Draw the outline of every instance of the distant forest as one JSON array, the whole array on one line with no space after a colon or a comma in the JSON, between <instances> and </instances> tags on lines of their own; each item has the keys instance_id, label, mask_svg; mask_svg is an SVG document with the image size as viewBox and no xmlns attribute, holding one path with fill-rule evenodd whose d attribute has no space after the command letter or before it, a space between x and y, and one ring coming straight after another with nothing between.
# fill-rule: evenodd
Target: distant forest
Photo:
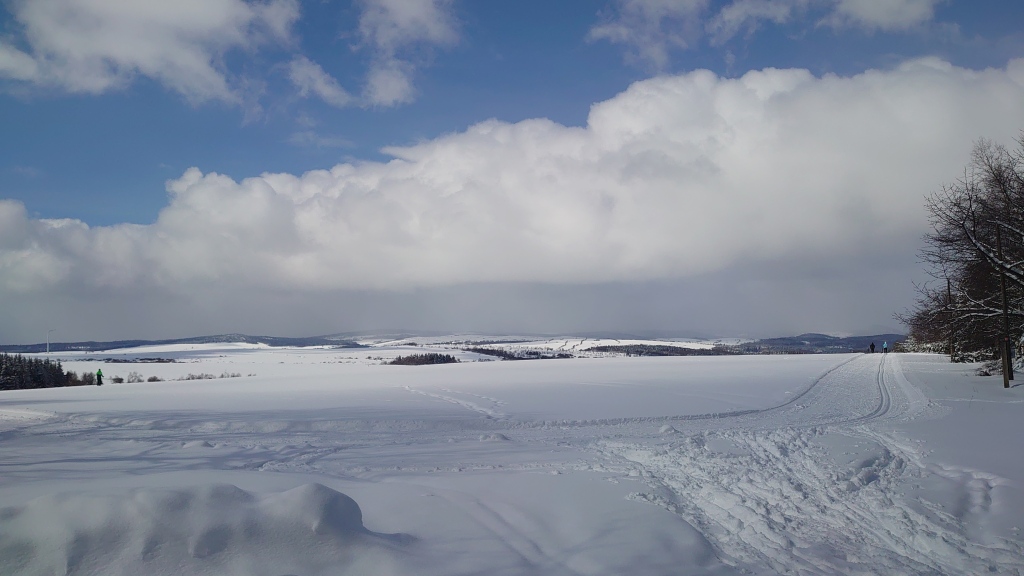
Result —
<instances>
[{"instance_id":1,"label":"distant forest","mask_svg":"<svg viewBox=\"0 0 1024 576\"><path fill-rule=\"evenodd\" d=\"M33 353L73 351L88 351L92 352L134 347L164 345L223 343L242 343L265 344L269 346L328 346L336 348L362 348L359 343L333 336L323 336L299 338L260 336L251 336L239 334L222 335L160 340L124 340L103 342L43 343L20 345L0 345L0 352L15 353Z\"/></svg>"},{"instance_id":2,"label":"distant forest","mask_svg":"<svg viewBox=\"0 0 1024 576\"><path fill-rule=\"evenodd\" d=\"M389 365L404 365L408 366L415 365L431 365L438 364L459 363L460 361L452 355L436 353L426 353L424 354L416 354L405 356L399 356L388 362Z\"/></svg>"},{"instance_id":3,"label":"distant forest","mask_svg":"<svg viewBox=\"0 0 1024 576\"><path fill-rule=\"evenodd\" d=\"M12 355L0 352L0 390L32 389L70 386L91 385L96 384L95 375L91 373L84 373L80 379L74 372L65 372L60 362L47 359L31 358L26 358L20 355Z\"/></svg>"}]
</instances>

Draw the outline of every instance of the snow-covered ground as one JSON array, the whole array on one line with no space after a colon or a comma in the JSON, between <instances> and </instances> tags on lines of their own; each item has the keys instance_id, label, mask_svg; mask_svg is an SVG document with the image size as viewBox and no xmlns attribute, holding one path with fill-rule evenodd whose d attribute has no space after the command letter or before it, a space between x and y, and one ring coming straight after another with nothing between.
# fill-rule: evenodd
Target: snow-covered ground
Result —
<instances>
[{"instance_id":1,"label":"snow-covered ground","mask_svg":"<svg viewBox=\"0 0 1024 576\"><path fill-rule=\"evenodd\" d=\"M62 355L66 369L126 377L131 372L165 381L0 393L0 574L229 574L278 576L332 574L1020 574L1024 567L1024 464L1018 444L1024 436L1024 387L1003 390L1001 382L931 355L858 355L555 359L504 363L468 352L456 352L463 364L387 367L380 360L441 346L435 343L400 341L359 349L283 349L252 345L195 345ZM173 363L131 362L143 358L175 359ZM178 380L202 374L238 377ZM105 357L129 362L99 363Z\"/></svg>"}]
</instances>

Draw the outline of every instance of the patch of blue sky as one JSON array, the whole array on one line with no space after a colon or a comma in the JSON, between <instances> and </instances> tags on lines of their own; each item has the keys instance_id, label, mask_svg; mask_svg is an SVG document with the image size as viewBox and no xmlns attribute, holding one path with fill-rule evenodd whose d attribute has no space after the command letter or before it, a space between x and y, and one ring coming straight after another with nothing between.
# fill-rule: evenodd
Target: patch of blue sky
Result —
<instances>
[{"instance_id":1,"label":"patch of blue sky","mask_svg":"<svg viewBox=\"0 0 1024 576\"><path fill-rule=\"evenodd\" d=\"M34 85L0 74L0 128L0 197L22 201L35 218L78 218L93 225L152 222L167 200L163 182L181 175L190 166L240 179L266 172L300 173L354 160L387 161L381 148L428 140L490 118L513 122L538 116L566 125L585 125L591 104L605 100L647 76L706 68L726 77L764 68L806 68L815 74L853 75L867 69L892 67L905 59L933 55L968 68L998 67L1024 52L1024 4L1017 2L932 1L934 16L914 26L886 31L853 24L837 27L822 23L836 2L779 3L790 10L784 21L750 20L725 37L714 32L714 18L732 4L712 1L687 24L682 18L658 20L644 41L658 43L658 34L685 39L686 46L664 41L666 60L658 64L635 56L637 45L595 37L592 30L619 17L642 0L626 2L519 0L486 2L438 1L431 4L447 15L455 35L454 41L413 43L398 50L413 87L408 103L388 107L359 100L378 52L360 32L360 20L370 3L302 3L289 41L226 50L221 69L241 96L241 102L192 102L146 73L135 70L121 87L96 94L72 93L47 84ZM289 60L301 56L318 65L354 98L353 105L339 108L313 96L299 97L286 75ZM31 54L23 23L8 4L0 15L8 44Z\"/></svg>"}]
</instances>

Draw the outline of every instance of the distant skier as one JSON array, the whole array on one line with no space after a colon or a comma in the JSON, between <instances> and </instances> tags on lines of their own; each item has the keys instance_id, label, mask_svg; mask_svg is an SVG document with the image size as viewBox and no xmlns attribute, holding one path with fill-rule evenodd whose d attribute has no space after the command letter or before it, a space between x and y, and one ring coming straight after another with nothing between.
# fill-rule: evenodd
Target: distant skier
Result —
<instances>
[{"instance_id":1,"label":"distant skier","mask_svg":"<svg viewBox=\"0 0 1024 576\"><path fill-rule=\"evenodd\" d=\"M872 342L870 345L870 353L874 353L875 351L875 344Z\"/></svg>"},{"instance_id":2,"label":"distant skier","mask_svg":"<svg viewBox=\"0 0 1024 576\"><path fill-rule=\"evenodd\" d=\"M103 376L102 369L98 369L96 375L96 385L98 386L102 386L103 382Z\"/></svg>"},{"instance_id":3,"label":"distant skier","mask_svg":"<svg viewBox=\"0 0 1024 576\"><path fill-rule=\"evenodd\" d=\"M883 342L883 354L886 354L888 351L887 341L885 342Z\"/></svg>"}]
</instances>

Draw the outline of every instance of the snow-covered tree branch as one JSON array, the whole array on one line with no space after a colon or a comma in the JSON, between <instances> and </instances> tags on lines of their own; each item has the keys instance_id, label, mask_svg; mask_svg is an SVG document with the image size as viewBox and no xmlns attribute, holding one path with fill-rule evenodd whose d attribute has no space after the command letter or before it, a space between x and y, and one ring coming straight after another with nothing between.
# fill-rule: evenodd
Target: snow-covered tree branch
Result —
<instances>
[{"instance_id":1,"label":"snow-covered tree branch","mask_svg":"<svg viewBox=\"0 0 1024 576\"><path fill-rule=\"evenodd\" d=\"M910 327L911 336L920 341L949 343L964 357L971 357L982 351L992 350L1003 332L1001 281L1006 283L1010 336L1017 341L1024 332L1024 131L1013 150L983 139L974 145L970 163L961 178L926 198L926 208L930 216L932 231L924 237L925 245L920 254L935 281L917 287L919 297L913 309L896 316Z\"/></svg>"}]
</instances>

